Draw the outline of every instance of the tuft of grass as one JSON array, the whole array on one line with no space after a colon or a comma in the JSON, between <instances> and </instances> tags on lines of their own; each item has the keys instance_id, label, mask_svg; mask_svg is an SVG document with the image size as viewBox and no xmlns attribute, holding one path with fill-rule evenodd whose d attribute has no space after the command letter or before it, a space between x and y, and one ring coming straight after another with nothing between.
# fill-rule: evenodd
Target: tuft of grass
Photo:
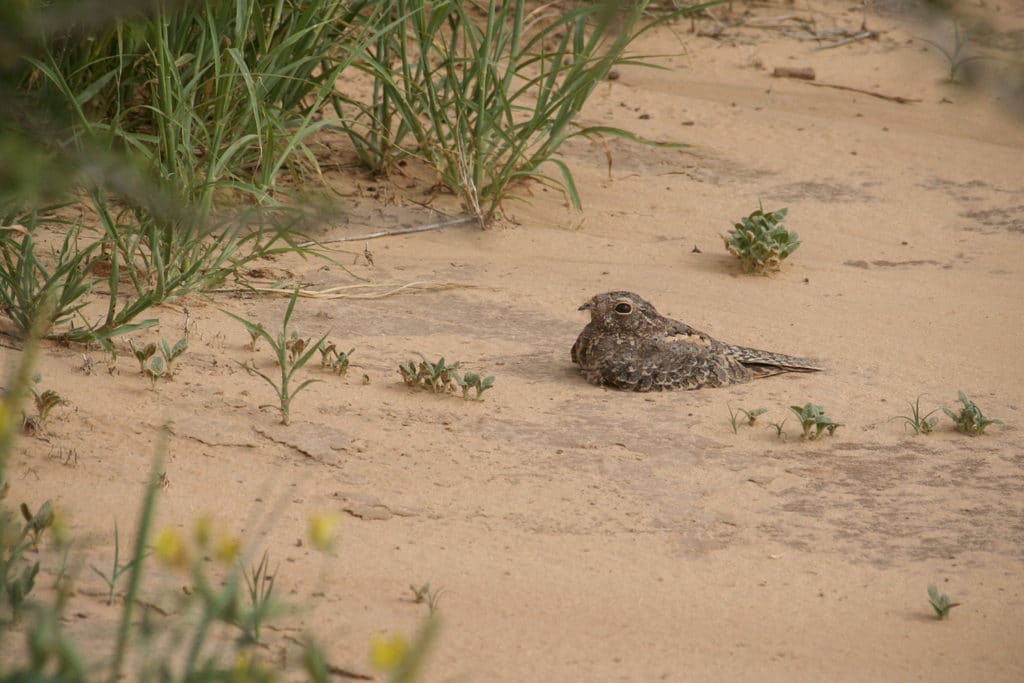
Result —
<instances>
[{"instance_id":1,"label":"tuft of grass","mask_svg":"<svg viewBox=\"0 0 1024 683\"><path fill-rule=\"evenodd\" d=\"M783 437L783 427L787 419L783 419L781 422L777 422L769 423L769 426L775 430L777 438L782 439Z\"/></svg>"},{"instance_id":2,"label":"tuft of grass","mask_svg":"<svg viewBox=\"0 0 1024 683\"><path fill-rule=\"evenodd\" d=\"M952 608L960 605L961 603L952 602L951 598L945 594L940 592L935 584L929 584L928 589L929 601L936 614L937 618L941 620L947 616Z\"/></svg>"},{"instance_id":3,"label":"tuft of grass","mask_svg":"<svg viewBox=\"0 0 1024 683\"><path fill-rule=\"evenodd\" d=\"M297 226L311 221L310 202L281 201L305 193L306 181L320 181L320 168L308 140L331 123L319 116L342 71L360 56L369 37L363 19L375 11L367 0L322 0L300 3L234 1L149 3L143 10L122 0L115 0L83 25L89 6L77 14L48 3L20 3L5 20L9 66L0 89L11 114L0 132L0 153L9 160L18 155L0 192L0 250L0 305L24 332L43 291L58 290L58 304L46 332L72 342L98 342L109 350L110 338L157 324L157 319L138 320L142 313L168 299L217 287L253 259L286 251L302 251L292 237ZM80 245L77 227L67 231L63 246L48 258L36 252L34 228L55 199L80 196L91 202L101 224L100 239ZM106 276L107 316L77 324L87 294ZM117 18L127 10L132 20Z\"/></svg>"},{"instance_id":4,"label":"tuft of grass","mask_svg":"<svg viewBox=\"0 0 1024 683\"><path fill-rule=\"evenodd\" d=\"M743 423L740 420L740 415L744 416L744 420L748 426L754 426L758 417L768 412L766 408L759 408L750 410L739 408L735 411L727 404L730 416L730 423L734 434L738 432L738 426Z\"/></svg>"},{"instance_id":5,"label":"tuft of grass","mask_svg":"<svg viewBox=\"0 0 1024 683\"><path fill-rule=\"evenodd\" d=\"M326 334L313 344L303 339L295 332L288 329L300 290L297 286L287 307L280 331L273 337L263 326L226 311L224 313L244 325L252 339L260 338L267 342L273 351L280 370L280 376L277 381L248 364L239 363L242 367L259 376L272 386L277 394L283 424L287 426L290 422L291 404L295 396L305 388L319 380L307 379L295 386L293 382L295 373L305 365L321 346L326 338Z\"/></svg>"},{"instance_id":6,"label":"tuft of grass","mask_svg":"<svg viewBox=\"0 0 1024 683\"><path fill-rule=\"evenodd\" d=\"M367 18L380 11L367 1L322 0L304 3L257 3L237 0L225 2L162 2L152 14L130 21L118 20L88 35L75 31L53 36L41 46L42 55L26 57L24 90L28 102L56 103L70 115L65 134L76 146L125 149L169 190L167 203L183 200L205 216L217 201L242 196L261 202L268 201L282 176L300 180L320 173L307 141L329 123L317 117L342 71L359 57L369 36L364 29ZM143 190L125 178L99 176L120 191ZM139 205L149 211L154 203L140 198Z\"/></svg>"},{"instance_id":7,"label":"tuft of grass","mask_svg":"<svg viewBox=\"0 0 1024 683\"><path fill-rule=\"evenodd\" d=\"M906 428L908 426L914 430L915 434L927 434L931 433L938 422L938 418L932 417L934 413L938 412L938 408L926 413L922 413L920 406L920 402L921 394L912 403L908 401L908 405L910 409L910 415L897 415L890 420L903 420Z\"/></svg>"},{"instance_id":8,"label":"tuft of grass","mask_svg":"<svg viewBox=\"0 0 1024 683\"><path fill-rule=\"evenodd\" d=\"M696 5L655 17L646 14L647 0L614 7L606 3L580 3L558 12L533 12L525 0L478 4L446 0L428 3L411 0L391 0L378 4L382 11L373 15L374 38L362 59L353 65L370 75L375 85L369 102L336 94L333 101L344 131L351 139L364 164L384 174L405 157L420 157L436 171L441 183L462 198L464 206L483 226L490 222L517 182L531 179L562 188L575 208L582 205L569 166L555 155L563 144L576 136L597 140L608 134L654 145L634 133L613 127L580 125L575 119L592 93L616 65L650 65L627 52L635 39L657 25L715 3Z\"/></svg>"},{"instance_id":9,"label":"tuft of grass","mask_svg":"<svg viewBox=\"0 0 1024 683\"><path fill-rule=\"evenodd\" d=\"M823 406L808 402L802 406L794 405L789 408L797 417L803 430L802 438L812 440L819 438L825 433L832 436L837 428L843 425L834 421L827 415Z\"/></svg>"},{"instance_id":10,"label":"tuft of grass","mask_svg":"<svg viewBox=\"0 0 1024 683\"><path fill-rule=\"evenodd\" d=\"M434 615L437 609L443 589L434 591L429 582L427 582L418 587L411 583L410 590L413 594L412 601L417 604L427 604L430 615Z\"/></svg>"},{"instance_id":11,"label":"tuft of grass","mask_svg":"<svg viewBox=\"0 0 1024 683\"><path fill-rule=\"evenodd\" d=\"M19 231L10 229L16 219L12 215L0 221L8 229L0 230L0 307L11 320L20 337L26 336L32 321L37 319L41 302L52 291L55 295L55 306L49 320L45 321L45 335L49 335L51 328L69 324L86 304L95 280L90 277L86 264L100 243L79 246L79 227L68 229L60 248L45 256L39 253L35 241L36 211L19 219L20 240L16 236Z\"/></svg>"},{"instance_id":12,"label":"tuft of grass","mask_svg":"<svg viewBox=\"0 0 1024 683\"><path fill-rule=\"evenodd\" d=\"M251 566L249 570L243 570L243 575L250 604L250 611L240 621L246 642L259 643L262 623L275 609L272 599L277 569L271 574L269 570L269 551L265 551L259 563Z\"/></svg>"},{"instance_id":13,"label":"tuft of grass","mask_svg":"<svg viewBox=\"0 0 1024 683\"><path fill-rule=\"evenodd\" d=\"M121 577L127 572L133 569L136 563L142 560L149 553L145 550L142 555L135 557L128 562L123 564L120 563L120 547L118 526L115 520L115 543L114 554L110 575L107 574L94 565L90 564L90 568L107 584L109 590L107 598L107 604L112 605L114 601L115 592L117 584Z\"/></svg>"},{"instance_id":14,"label":"tuft of grass","mask_svg":"<svg viewBox=\"0 0 1024 683\"><path fill-rule=\"evenodd\" d=\"M980 409L963 391L959 391L960 410L955 412L947 408L943 408L944 412L953 420L956 430L970 436L977 436L983 434L988 425L997 424L1003 424L1002 420L985 417Z\"/></svg>"},{"instance_id":15,"label":"tuft of grass","mask_svg":"<svg viewBox=\"0 0 1024 683\"><path fill-rule=\"evenodd\" d=\"M734 225L734 229L723 237L727 251L740 259L744 272L766 275L780 270L782 262L800 246L797 234L786 229L782 223L789 210L785 208L767 214L760 208Z\"/></svg>"}]
</instances>

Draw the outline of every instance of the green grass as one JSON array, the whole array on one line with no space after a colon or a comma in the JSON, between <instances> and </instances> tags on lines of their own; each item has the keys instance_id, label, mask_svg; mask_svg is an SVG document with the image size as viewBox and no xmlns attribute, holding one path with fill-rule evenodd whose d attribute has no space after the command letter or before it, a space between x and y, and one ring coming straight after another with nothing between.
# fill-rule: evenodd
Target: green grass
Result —
<instances>
[{"instance_id":1,"label":"green grass","mask_svg":"<svg viewBox=\"0 0 1024 683\"><path fill-rule=\"evenodd\" d=\"M388 173L401 158L420 158L435 170L440 182L461 198L465 209L483 225L491 221L522 180L531 179L563 188L570 203L578 209L582 204L569 166L556 155L563 144L574 137L597 138L608 134L648 143L635 133L612 127L580 124L576 119L590 95L614 66L646 63L628 52L632 41L656 25L718 2L692 6L655 18L646 13L647 1L618 5L602 2L577 4L559 12L533 12L524 0L477 5L449 0L429 4L412 0L390 0L376 17L375 37L362 59L354 64L373 79L373 94L368 101L338 93L333 101L344 131L350 136L364 164L378 172Z\"/></svg>"},{"instance_id":2,"label":"green grass","mask_svg":"<svg viewBox=\"0 0 1024 683\"><path fill-rule=\"evenodd\" d=\"M749 426L754 426L758 418L767 412L767 409L763 408L752 409L750 410L739 408L735 411L727 404L730 416L730 424L734 433L738 433L738 425L745 423ZM744 417L743 421L739 420L741 415Z\"/></svg>"},{"instance_id":3,"label":"green grass","mask_svg":"<svg viewBox=\"0 0 1024 683\"><path fill-rule=\"evenodd\" d=\"M314 343L301 338L295 330L290 330L289 325L299 294L297 287L288 304L281 327L276 336L272 335L261 325L226 311L222 311L244 325L255 345L255 340L260 337L269 344L275 356L279 369L279 376L277 380L247 364L240 364L249 371L256 374L273 387L277 395L282 424L286 425L290 423L292 402L297 394L310 385L321 380L307 379L294 385L295 375L312 357L319 350L326 338L326 334Z\"/></svg>"},{"instance_id":4,"label":"green grass","mask_svg":"<svg viewBox=\"0 0 1024 683\"><path fill-rule=\"evenodd\" d=\"M433 590L429 581L418 587L414 584L409 585L412 593L412 601L417 604L426 604L430 615L435 615L440 602L440 598L444 591L443 589Z\"/></svg>"},{"instance_id":5,"label":"green grass","mask_svg":"<svg viewBox=\"0 0 1024 683\"><path fill-rule=\"evenodd\" d=\"M51 290L56 296L56 305L50 320L42 321L46 326L46 335L55 326L63 326L74 320L76 315L85 305L95 279L89 277L85 265L100 244L95 242L89 245L79 245L80 230L77 226L67 229L59 250L51 250L50 254L39 253L34 235L39 213L32 212L22 217L9 216L3 223L8 226L17 224L25 231L21 234L13 230L0 230L0 309L5 311L22 337L27 334L32 321L36 319L41 302Z\"/></svg>"},{"instance_id":6,"label":"green grass","mask_svg":"<svg viewBox=\"0 0 1024 683\"><path fill-rule=\"evenodd\" d=\"M141 558L135 558L125 563L120 563L120 542L118 525L115 520L114 549L114 553L112 561L111 569L109 574L101 570L94 565L90 564L90 568L102 579L109 589L107 600L107 605L113 605L117 585L119 581L124 574L132 569L135 564Z\"/></svg>"},{"instance_id":7,"label":"green grass","mask_svg":"<svg viewBox=\"0 0 1024 683\"><path fill-rule=\"evenodd\" d=\"M272 615L277 608L272 598L279 566L271 573L270 566L269 551L265 551L259 563L253 565L247 570L243 570L243 577L250 606L250 610L241 621L240 625L247 640L254 643L261 643L261 628L265 619Z\"/></svg>"},{"instance_id":8,"label":"green grass","mask_svg":"<svg viewBox=\"0 0 1024 683\"><path fill-rule=\"evenodd\" d=\"M920 394L913 403L908 401L908 405L910 410L910 415L901 415L890 418L894 420L904 420L905 426L909 426L913 430L915 434L930 434L938 422L938 418L931 417L934 413L938 412L938 408L923 414L920 404L920 399Z\"/></svg>"},{"instance_id":9,"label":"green grass","mask_svg":"<svg viewBox=\"0 0 1024 683\"><path fill-rule=\"evenodd\" d=\"M327 124L318 115L334 91L335 79L362 53L364 34L352 24L373 3L330 0L300 3L235 0L231 2L165 3L150 16L108 23L88 32L60 30L60 10L34 3L12 12L11 25L31 26L35 21L55 26L53 35L42 38L25 28L18 59L0 75L0 92L14 112L0 127L0 150L39 148L11 170L12 180L0 193L0 224L26 227L25 237L4 231L0 240L0 303L23 332L44 289L55 288L62 292L53 322L67 341L98 342L110 348L109 339L158 323L154 318L135 322L143 312L171 298L215 288L253 259L298 248L293 232L312 219L296 200L321 173L309 141ZM36 227L45 223L42 202L76 195L91 202L99 219L100 235L82 241L77 229L68 232L61 252L49 260L36 252ZM99 279L81 267L98 249L109 264L107 316L66 327ZM53 158L69 170L55 183L36 177L50 172Z\"/></svg>"}]
</instances>

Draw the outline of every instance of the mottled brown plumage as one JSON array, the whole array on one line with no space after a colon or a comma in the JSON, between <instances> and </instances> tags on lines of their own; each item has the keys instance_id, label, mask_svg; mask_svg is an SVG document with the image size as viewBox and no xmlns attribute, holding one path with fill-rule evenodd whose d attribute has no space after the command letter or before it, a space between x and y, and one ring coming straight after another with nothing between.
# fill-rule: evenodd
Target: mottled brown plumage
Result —
<instances>
[{"instance_id":1,"label":"mottled brown plumage","mask_svg":"<svg viewBox=\"0 0 1024 683\"><path fill-rule=\"evenodd\" d=\"M823 369L817 363L806 359L723 343L683 323L660 315L649 302L630 292L616 291L597 295L578 309L591 311L591 319L572 347L571 356L589 382L624 390L655 391L725 386L785 372L809 372Z\"/></svg>"}]
</instances>

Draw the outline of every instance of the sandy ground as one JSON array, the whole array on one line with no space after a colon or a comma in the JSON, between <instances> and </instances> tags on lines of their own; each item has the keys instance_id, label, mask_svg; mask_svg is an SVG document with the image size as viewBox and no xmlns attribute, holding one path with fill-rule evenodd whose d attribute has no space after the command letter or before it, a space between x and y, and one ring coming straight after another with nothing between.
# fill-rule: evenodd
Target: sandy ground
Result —
<instances>
[{"instance_id":1,"label":"sandy ground","mask_svg":"<svg viewBox=\"0 0 1024 683\"><path fill-rule=\"evenodd\" d=\"M457 285L368 300L301 300L294 318L299 331L357 349L344 379L312 366L304 376L323 379L296 398L292 426L279 426L269 387L236 362L273 369L269 349L249 352L245 330L218 307L276 326L285 312L284 298L218 295L160 308L163 327L145 338L179 338L186 304L195 323L176 379L152 393L129 354L121 354L113 375L95 350L96 373L82 373L82 350L49 346L42 361L43 387L58 389L71 403L55 413L44 438L23 438L13 463L10 502L51 500L72 519L79 572L67 625L91 647L107 648L117 608L105 605L103 583L86 566L110 566L115 521L129 538L161 423L174 423L157 526L189 529L201 514L244 534L252 552L270 551L280 595L301 608L268 632L266 656L292 658L301 632L316 633L336 666L372 675L367 653L372 633L415 633L427 609L411 601L409 585L427 582L440 593L442 631L424 679L430 681L875 680L1012 681L1024 680L1024 454L1019 431L1024 418L1024 128L988 97L944 80L945 62L913 37L929 33L897 12L866 15L881 37L823 51L776 28L732 28L717 38L694 36L688 22L651 34L637 47L670 70L627 68L597 91L584 119L696 145L667 151L610 140L614 163L609 177L603 149L581 141L564 149L585 201L584 215L569 210L559 193L533 185L503 225L485 231L469 226L343 246L334 256L374 283L430 282ZM620 393L589 386L569 363L569 348L587 318L575 309L593 294L614 288L639 292L667 314L730 342L823 360L825 373L774 377L731 388L651 395ZM389 184L339 171L329 182L347 197L347 211L326 238L437 219L415 203L430 199L429 182L401 176ZM804 243L775 278L744 276L719 236L761 201L767 210L785 206ZM497 375L496 387L477 402L413 391L402 384L396 365L418 351ZM956 434L944 415L936 434L915 437L893 418L919 393L927 409L953 405L960 388L1005 424L976 439ZM750 22L801 28L788 14L814 20L816 29L859 28L864 14L851 3L758 5ZM804 443L791 416L780 440L768 425L807 400L824 405L843 425L834 438ZM317 290L355 282L337 265L283 258L265 266ZM338 548L329 556L297 543L313 511L343 512ZM817 80L916 100L907 104L769 75L776 66L814 67ZM173 594L188 579L153 564L145 598L173 610ZM925 591L934 582L961 604L945 622L934 619ZM729 407L769 408L757 426L731 431ZM1002 3L997 23L1011 36L1024 27L1022 5Z\"/></svg>"}]
</instances>

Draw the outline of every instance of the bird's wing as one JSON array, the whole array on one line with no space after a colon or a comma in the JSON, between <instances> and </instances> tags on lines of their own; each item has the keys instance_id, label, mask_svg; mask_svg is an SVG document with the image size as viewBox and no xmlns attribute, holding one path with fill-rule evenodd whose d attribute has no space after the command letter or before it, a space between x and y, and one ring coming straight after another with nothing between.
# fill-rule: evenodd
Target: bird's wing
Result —
<instances>
[{"instance_id":1,"label":"bird's wing","mask_svg":"<svg viewBox=\"0 0 1024 683\"><path fill-rule=\"evenodd\" d=\"M604 383L615 388L638 391L659 391L673 389L693 389L728 385L738 381L745 381L749 376L745 368L727 355L677 336L613 353L605 354L599 370Z\"/></svg>"},{"instance_id":2,"label":"bird's wing","mask_svg":"<svg viewBox=\"0 0 1024 683\"><path fill-rule=\"evenodd\" d=\"M666 318L665 343L669 344L680 343L688 343L700 348L716 350L727 346L707 334L682 322Z\"/></svg>"},{"instance_id":3,"label":"bird's wing","mask_svg":"<svg viewBox=\"0 0 1024 683\"><path fill-rule=\"evenodd\" d=\"M724 343L703 332L681 322L669 319L666 331L666 341L684 341L705 348L714 353L725 354L748 367L758 376L767 376L787 372L812 372L822 370L822 365L813 360L772 352Z\"/></svg>"}]
</instances>

